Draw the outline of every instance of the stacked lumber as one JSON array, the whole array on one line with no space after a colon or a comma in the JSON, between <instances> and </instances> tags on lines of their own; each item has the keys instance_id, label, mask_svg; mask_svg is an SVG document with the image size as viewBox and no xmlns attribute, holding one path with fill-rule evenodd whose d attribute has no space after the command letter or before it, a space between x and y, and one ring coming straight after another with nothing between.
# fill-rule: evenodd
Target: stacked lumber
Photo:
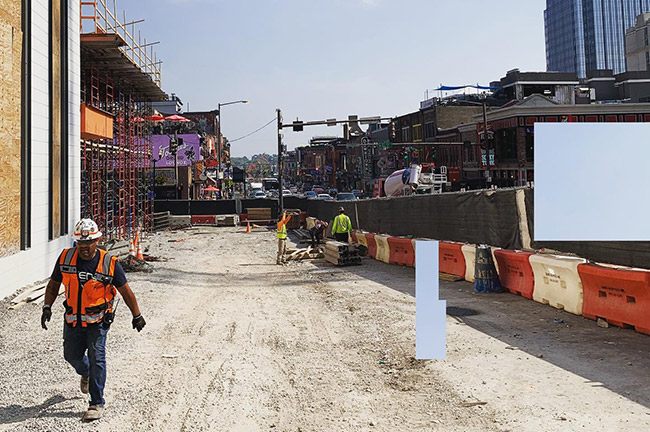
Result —
<instances>
[{"instance_id":1,"label":"stacked lumber","mask_svg":"<svg viewBox=\"0 0 650 432\"><path fill-rule=\"evenodd\" d=\"M315 248L307 247L309 248L295 249L287 249L285 256L285 260L299 260L314 259L323 258L324 256L322 252L319 248Z\"/></svg>"},{"instance_id":2,"label":"stacked lumber","mask_svg":"<svg viewBox=\"0 0 650 432\"><path fill-rule=\"evenodd\" d=\"M300 217L301 211L298 209L285 209L285 211L287 215L291 215L291 218L287 224L287 229L299 229L301 225Z\"/></svg>"},{"instance_id":3,"label":"stacked lumber","mask_svg":"<svg viewBox=\"0 0 650 432\"><path fill-rule=\"evenodd\" d=\"M239 225L239 216L237 215L227 215L223 216L217 216L216 223L217 221L217 226L220 226L235 227Z\"/></svg>"},{"instance_id":4,"label":"stacked lumber","mask_svg":"<svg viewBox=\"0 0 650 432\"><path fill-rule=\"evenodd\" d=\"M247 211L248 216L248 220L252 222L263 221L271 221L272 217L271 208L248 208Z\"/></svg>"},{"instance_id":5,"label":"stacked lumber","mask_svg":"<svg viewBox=\"0 0 650 432\"><path fill-rule=\"evenodd\" d=\"M330 241L326 243L324 250L325 259L332 264L340 266L353 265L361 265L361 257L356 246L352 244L334 241Z\"/></svg>"},{"instance_id":6,"label":"stacked lumber","mask_svg":"<svg viewBox=\"0 0 650 432\"><path fill-rule=\"evenodd\" d=\"M9 309L17 309L29 303L34 303L38 304L44 302L45 295L46 285L39 286L28 289L11 300L11 306L9 306ZM65 288L62 284L59 290L59 295L63 293Z\"/></svg>"}]
</instances>

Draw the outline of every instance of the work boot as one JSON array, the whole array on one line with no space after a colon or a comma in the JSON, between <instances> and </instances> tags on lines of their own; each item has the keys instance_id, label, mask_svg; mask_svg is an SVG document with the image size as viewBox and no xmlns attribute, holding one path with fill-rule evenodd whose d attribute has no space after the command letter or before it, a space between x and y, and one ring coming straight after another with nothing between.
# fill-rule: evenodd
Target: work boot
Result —
<instances>
[{"instance_id":1,"label":"work boot","mask_svg":"<svg viewBox=\"0 0 650 432\"><path fill-rule=\"evenodd\" d=\"M83 377L82 375L80 382L80 388L82 393L84 394L88 394L89 392L89 377Z\"/></svg>"},{"instance_id":2,"label":"work boot","mask_svg":"<svg viewBox=\"0 0 650 432\"><path fill-rule=\"evenodd\" d=\"M88 409L84 415L83 420L85 422L89 422L97 420L101 418L104 411L104 407L103 406L95 405L91 405Z\"/></svg>"}]
</instances>

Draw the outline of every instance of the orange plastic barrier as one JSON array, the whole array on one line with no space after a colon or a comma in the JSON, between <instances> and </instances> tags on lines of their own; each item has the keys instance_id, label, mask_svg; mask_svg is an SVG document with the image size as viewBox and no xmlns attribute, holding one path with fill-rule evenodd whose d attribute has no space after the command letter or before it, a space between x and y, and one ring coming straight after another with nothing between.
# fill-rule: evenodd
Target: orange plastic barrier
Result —
<instances>
[{"instance_id":1,"label":"orange plastic barrier","mask_svg":"<svg viewBox=\"0 0 650 432\"><path fill-rule=\"evenodd\" d=\"M367 247L366 234L360 231L355 231L355 235L357 242L358 243Z\"/></svg>"},{"instance_id":2,"label":"orange plastic barrier","mask_svg":"<svg viewBox=\"0 0 650 432\"><path fill-rule=\"evenodd\" d=\"M388 241L390 253L389 260L390 264L396 264L410 267L414 267L415 261L415 253L412 240L407 238L389 237Z\"/></svg>"},{"instance_id":3,"label":"orange plastic barrier","mask_svg":"<svg viewBox=\"0 0 650 432\"><path fill-rule=\"evenodd\" d=\"M216 224L216 220L215 215L192 215L191 218L191 224L194 225L214 225Z\"/></svg>"},{"instance_id":4,"label":"orange plastic barrier","mask_svg":"<svg viewBox=\"0 0 650 432\"><path fill-rule=\"evenodd\" d=\"M534 281L534 276L532 268L529 262L529 257L534 254L532 252L498 249L493 251L494 256L498 264L499 272L499 277L502 287L515 294L521 294L524 298L533 299Z\"/></svg>"},{"instance_id":5,"label":"orange plastic barrier","mask_svg":"<svg viewBox=\"0 0 650 432\"><path fill-rule=\"evenodd\" d=\"M368 256L375 258L376 258L377 252L377 244L375 240L375 235L370 233L365 233L366 247L367 245L368 251Z\"/></svg>"},{"instance_id":6,"label":"orange plastic barrier","mask_svg":"<svg viewBox=\"0 0 650 432\"><path fill-rule=\"evenodd\" d=\"M638 332L650 334L650 271L623 267L586 264L580 264L577 269L582 281L583 291L583 316L593 319L602 318L611 324L621 327L634 327Z\"/></svg>"},{"instance_id":7,"label":"orange plastic barrier","mask_svg":"<svg viewBox=\"0 0 650 432\"><path fill-rule=\"evenodd\" d=\"M351 238L353 243L358 243L357 236L355 231L351 231L350 234Z\"/></svg>"},{"instance_id":8,"label":"orange plastic barrier","mask_svg":"<svg viewBox=\"0 0 650 432\"><path fill-rule=\"evenodd\" d=\"M466 269L465 263L465 259L462 252L462 243L442 242L439 242L439 272L450 274L464 278Z\"/></svg>"}]
</instances>

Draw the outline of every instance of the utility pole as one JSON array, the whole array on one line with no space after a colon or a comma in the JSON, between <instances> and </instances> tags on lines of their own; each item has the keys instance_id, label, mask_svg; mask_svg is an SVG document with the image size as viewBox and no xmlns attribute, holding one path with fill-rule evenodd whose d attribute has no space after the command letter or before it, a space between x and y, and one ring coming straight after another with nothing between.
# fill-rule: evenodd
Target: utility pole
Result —
<instances>
[{"instance_id":1,"label":"utility pole","mask_svg":"<svg viewBox=\"0 0 650 432\"><path fill-rule=\"evenodd\" d=\"M484 185L487 190L487 176L486 176L489 171L489 157L488 134L487 113L486 100L484 100L482 105L483 109L483 127L484 131L483 139L483 143L485 147L486 155L486 167L484 171Z\"/></svg>"},{"instance_id":2,"label":"utility pole","mask_svg":"<svg viewBox=\"0 0 650 432\"><path fill-rule=\"evenodd\" d=\"M181 199L182 196L179 196L178 185L179 187L178 168L177 162L178 142L178 127L176 127L174 131L174 139L175 145L174 158L175 180L175 191L176 199Z\"/></svg>"},{"instance_id":3,"label":"utility pole","mask_svg":"<svg viewBox=\"0 0 650 432\"><path fill-rule=\"evenodd\" d=\"M282 190L283 192L282 179L282 118L280 109L276 109L277 115L278 141L278 159L277 163L278 175L278 181L279 185L278 188L279 206L279 210L278 218L281 218L283 211L283 197Z\"/></svg>"},{"instance_id":4,"label":"utility pole","mask_svg":"<svg viewBox=\"0 0 650 432\"><path fill-rule=\"evenodd\" d=\"M221 104L219 102L218 105L217 137L218 162L217 169L217 186L219 190L219 195L222 200L223 198L223 190L222 186L223 184L221 171L222 155L222 147L221 126L221 122L222 118L221 113Z\"/></svg>"}]
</instances>

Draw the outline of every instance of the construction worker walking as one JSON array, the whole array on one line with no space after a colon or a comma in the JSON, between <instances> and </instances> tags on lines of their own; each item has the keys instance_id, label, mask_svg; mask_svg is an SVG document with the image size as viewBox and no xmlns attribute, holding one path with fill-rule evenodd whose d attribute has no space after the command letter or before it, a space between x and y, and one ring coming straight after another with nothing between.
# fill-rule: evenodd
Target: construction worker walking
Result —
<instances>
[{"instance_id":1,"label":"construction worker walking","mask_svg":"<svg viewBox=\"0 0 650 432\"><path fill-rule=\"evenodd\" d=\"M116 288L133 315L132 325L138 332L142 330L146 323L140 312L136 298L129 286L123 269L119 261L105 251L97 248L102 233L92 219L82 219L75 226L73 237L76 241L76 248L64 249L56 263L46 290L41 319L42 328L46 330L52 315L51 307L58 295L61 282L65 287L65 300L63 304L65 308L63 337L64 341L64 357L81 377L80 382L81 393L90 394L89 407L83 417L84 422L100 419L103 413L105 401L103 395L106 377L106 363L105 352L106 336L114 317L116 302Z\"/></svg>"},{"instance_id":2,"label":"construction worker walking","mask_svg":"<svg viewBox=\"0 0 650 432\"><path fill-rule=\"evenodd\" d=\"M282 264L284 261L284 257L286 249L287 230L286 226L290 219L291 219L291 215L287 215L285 211L282 217L277 226L278 250L277 255L276 264Z\"/></svg>"},{"instance_id":3,"label":"construction worker walking","mask_svg":"<svg viewBox=\"0 0 650 432\"><path fill-rule=\"evenodd\" d=\"M350 218L344 213L345 209L341 206L338 210L339 214L334 219L332 230L336 240L342 242L349 242L349 234L352 230L352 226Z\"/></svg>"}]
</instances>

